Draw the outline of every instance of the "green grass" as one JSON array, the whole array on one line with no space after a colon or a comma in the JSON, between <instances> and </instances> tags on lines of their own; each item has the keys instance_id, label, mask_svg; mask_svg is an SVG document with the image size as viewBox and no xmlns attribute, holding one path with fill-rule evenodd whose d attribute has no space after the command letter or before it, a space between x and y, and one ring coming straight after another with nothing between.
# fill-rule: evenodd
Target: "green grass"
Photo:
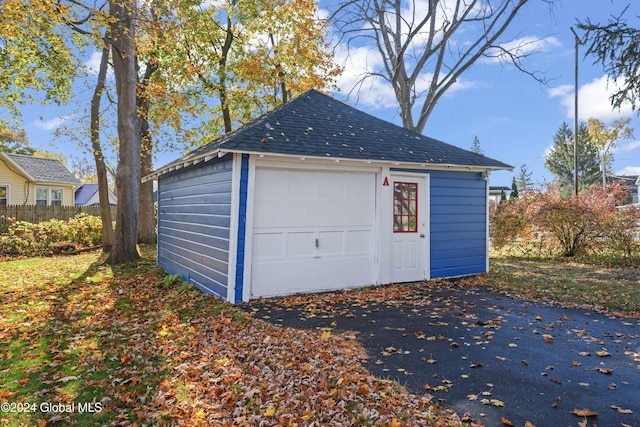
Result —
<instances>
[{"instance_id":1,"label":"green grass","mask_svg":"<svg viewBox=\"0 0 640 427\"><path fill-rule=\"evenodd\" d=\"M157 303L149 286L162 279L165 274L154 266L155 247L142 247L141 251L144 257L140 262L112 268L102 265L105 257L96 253L64 257L22 259L0 263L0 392L0 403L35 403L37 410L22 413L8 412L0 414L3 424L8 426L48 424L91 426L110 423L119 418L133 422L142 423L134 410L122 411L121 407L150 399L147 395L168 374L163 358L154 351L154 336L147 338L147 332L161 329L161 325L173 307ZM43 413L40 405L76 404L75 413ZM77 405L90 403L106 405L100 413L79 413ZM166 308L158 313L145 310L150 306Z\"/></svg>"},{"instance_id":2,"label":"green grass","mask_svg":"<svg viewBox=\"0 0 640 427\"><path fill-rule=\"evenodd\" d=\"M491 273L478 279L481 284L490 288L536 299L559 302L567 305L586 306L601 310L617 312L628 315L638 315L640 311L640 270L636 267L610 267L600 264L586 264L567 259L543 260L533 260L518 258L491 258Z\"/></svg>"},{"instance_id":3,"label":"green grass","mask_svg":"<svg viewBox=\"0 0 640 427\"><path fill-rule=\"evenodd\" d=\"M281 351L270 353L275 337L284 341L283 348L309 349L317 341L287 342L293 332L270 326L256 326L250 316L169 276L155 266L155 247L142 247L143 259L139 262L113 268L103 265L104 257L96 253L62 257L24 259L0 263L0 403L59 404L102 403L102 412L61 414L37 411L21 413L0 413L1 426L64 425L86 426L124 424L153 425L165 420L168 424L183 417L186 425L206 414L205 408L220 408L219 403L201 406L206 393L210 403L223 396L242 395L273 385L256 374L247 375L242 384L236 375L252 371L258 362L276 372L291 368L292 360L283 358ZM467 280L472 283L528 297L596 307L626 313L640 313L639 269L612 268L559 261L494 258L492 262L492 273ZM155 403L158 396L172 396L191 410L176 412L176 402ZM201 382L198 372L206 367L209 383ZM248 405L247 411L264 413L265 407ZM307 341L316 332L307 330L303 335ZM349 374L355 374L357 362L348 367ZM248 333L248 326L262 329ZM229 360L229 368L217 362ZM329 389L338 385L326 380ZM181 365L190 366L187 370L179 370ZM223 390L218 384L229 384ZM332 349L335 358L339 349ZM235 400L228 407L235 409Z\"/></svg>"}]
</instances>

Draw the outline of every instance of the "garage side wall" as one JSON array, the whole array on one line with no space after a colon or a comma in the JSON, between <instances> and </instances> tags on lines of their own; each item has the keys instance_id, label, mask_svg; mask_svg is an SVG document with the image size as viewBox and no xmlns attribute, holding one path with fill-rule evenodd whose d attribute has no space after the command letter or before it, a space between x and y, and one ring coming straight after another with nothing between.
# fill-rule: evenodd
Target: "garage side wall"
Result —
<instances>
[{"instance_id":1,"label":"garage side wall","mask_svg":"<svg viewBox=\"0 0 640 427\"><path fill-rule=\"evenodd\" d=\"M431 176L431 192L430 196L431 210L431 278L451 277L486 272L487 260L487 197L486 188L488 184L479 173L432 171Z\"/></svg>"},{"instance_id":2,"label":"garage side wall","mask_svg":"<svg viewBox=\"0 0 640 427\"><path fill-rule=\"evenodd\" d=\"M225 158L195 165L160 177L158 184L158 264L170 274L181 274L186 281L195 285L203 291L216 294L226 299L227 294L229 263L230 220L232 193L232 160Z\"/></svg>"}]
</instances>

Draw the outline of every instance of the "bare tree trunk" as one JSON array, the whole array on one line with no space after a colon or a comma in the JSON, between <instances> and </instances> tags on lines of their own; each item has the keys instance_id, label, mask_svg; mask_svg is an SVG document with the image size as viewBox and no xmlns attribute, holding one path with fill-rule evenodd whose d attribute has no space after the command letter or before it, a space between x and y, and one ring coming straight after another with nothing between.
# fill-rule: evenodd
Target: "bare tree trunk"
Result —
<instances>
[{"instance_id":1,"label":"bare tree trunk","mask_svg":"<svg viewBox=\"0 0 640 427\"><path fill-rule=\"evenodd\" d=\"M116 225L114 247L107 262L114 264L135 261L140 258L137 248L139 204L141 151L140 124L136 107L137 73L135 51L135 21L136 5L135 0L124 0L120 1L110 0L110 14L115 20L111 28L114 73L118 98L118 117L119 159L116 174L116 184L118 203L116 213Z\"/></svg>"},{"instance_id":2,"label":"bare tree trunk","mask_svg":"<svg viewBox=\"0 0 640 427\"><path fill-rule=\"evenodd\" d=\"M138 243L154 244L157 243L155 205L153 190L153 181L149 181L141 183L139 201L140 205L138 239ZM152 147L147 147L151 141L145 141L142 154L141 163L141 171L143 176L153 172L152 155Z\"/></svg>"},{"instance_id":3,"label":"bare tree trunk","mask_svg":"<svg viewBox=\"0 0 640 427\"><path fill-rule=\"evenodd\" d=\"M100 142L100 108L101 96L104 89L109 55L109 46L105 45L102 50L101 58L98 75L98 81L91 102L91 122L90 127L92 151L94 156L98 181L100 212L102 223L102 238L103 252L108 253L111 251L114 239L114 234L109 201L109 190L108 185L107 172Z\"/></svg>"},{"instance_id":4,"label":"bare tree trunk","mask_svg":"<svg viewBox=\"0 0 640 427\"><path fill-rule=\"evenodd\" d=\"M485 55L512 64L519 70L542 82L546 81L539 73L525 70L523 63L531 54L528 45L533 44L528 38L505 40L503 36L520 10L529 0L501 0L486 2L459 0L429 0L421 3L419 8L416 1L390 0L353 1L341 2L330 18L348 44L371 41L370 46L376 49L383 64L375 69L365 70L364 77L356 84L360 86L367 77L374 77L383 80L393 88L404 128L422 132L436 104L469 68ZM464 34L465 44L459 44L460 34ZM550 8L555 0L546 0ZM430 82L426 87L424 81Z\"/></svg>"},{"instance_id":5,"label":"bare tree trunk","mask_svg":"<svg viewBox=\"0 0 640 427\"><path fill-rule=\"evenodd\" d=\"M141 126L141 143L142 147L141 158L141 175L144 176L153 172L153 143L150 132L148 119L151 102L147 91L149 80L152 75L158 68L156 59L152 58L146 64L145 73L142 80L138 86L138 93L137 103ZM139 206L139 218L138 243L156 244L157 240L153 190L153 181L148 181L140 185Z\"/></svg>"}]
</instances>

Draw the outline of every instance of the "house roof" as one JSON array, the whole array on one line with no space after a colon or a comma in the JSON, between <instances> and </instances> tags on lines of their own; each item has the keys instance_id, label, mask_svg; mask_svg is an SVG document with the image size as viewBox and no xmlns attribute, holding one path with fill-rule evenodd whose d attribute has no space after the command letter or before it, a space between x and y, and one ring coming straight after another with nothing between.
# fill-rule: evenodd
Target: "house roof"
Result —
<instances>
[{"instance_id":1,"label":"house roof","mask_svg":"<svg viewBox=\"0 0 640 427\"><path fill-rule=\"evenodd\" d=\"M56 159L36 157L9 153L0 152L0 158L4 157L7 160L31 181L38 183L53 183L73 185L78 185L82 182L74 176L60 161Z\"/></svg>"},{"instance_id":2,"label":"house roof","mask_svg":"<svg viewBox=\"0 0 640 427\"><path fill-rule=\"evenodd\" d=\"M283 155L335 159L375 161L429 165L476 167L487 169L513 169L513 167L497 160L454 146L393 124L356 109L315 90L311 90L255 120L195 150L155 172L147 178L154 177L174 169L181 164L216 152L220 153L231 152Z\"/></svg>"},{"instance_id":3,"label":"house roof","mask_svg":"<svg viewBox=\"0 0 640 427\"><path fill-rule=\"evenodd\" d=\"M81 186L75 190L75 206L95 205L99 205L99 199L98 192L99 188L97 183L86 183ZM109 201L111 205L117 205L117 199L114 193L109 189Z\"/></svg>"}]
</instances>

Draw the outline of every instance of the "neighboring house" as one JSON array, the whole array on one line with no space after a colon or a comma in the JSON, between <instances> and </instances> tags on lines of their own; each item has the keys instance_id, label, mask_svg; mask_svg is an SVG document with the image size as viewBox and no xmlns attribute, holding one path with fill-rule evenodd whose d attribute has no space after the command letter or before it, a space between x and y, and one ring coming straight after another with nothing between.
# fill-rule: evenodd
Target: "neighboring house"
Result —
<instances>
[{"instance_id":1,"label":"neighboring house","mask_svg":"<svg viewBox=\"0 0 640 427\"><path fill-rule=\"evenodd\" d=\"M500 203L502 199L502 195L504 194L507 200L512 190L511 187L503 186L491 186L489 192L490 202L496 205Z\"/></svg>"},{"instance_id":2,"label":"neighboring house","mask_svg":"<svg viewBox=\"0 0 640 427\"><path fill-rule=\"evenodd\" d=\"M628 191L628 200L627 204L638 204L639 200L640 184L640 176L606 176L607 183L612 183L617 182L621 184L624 189Z\"/></svg>"},{"instance_id":3,"label":"neighboring house","mask_svg":"<svg viewBox=\"0 0 640 427\"><path fill-rule=\"evenodd\" d=\"M488 271L488 176L491 170L514 169L505 163L441 142L376 118L312 89L277 109L161 168L145 178L158 180L158 263L171 274L181 274L186 281L233 303L262 297L475 274Z\"/></svg>"},{"instance_id":4,"label":"neighboring house","mask_svg":"<svg viewBox=\"0 0 640 427\"><path fill-rule=\"evenodd\" d=\"M41 205L74 206L74 189L81 183L58 159L44 158L0 152L0 205Z\"/></svg>"},{"instance_id":5,"label":"neighboring house","mask_svg":"<svg viewBox=\"0 0 640 427\"><path fill-rule=\"evenodd\" d=\"M100 206L98 187L98 183L87 183L89 184L84 184L75 190L75 206ZM115 194L109 189L108 193L109 197L109 203L111 207L117 205L117 198Z\"/></svg>"}]
</instances>

